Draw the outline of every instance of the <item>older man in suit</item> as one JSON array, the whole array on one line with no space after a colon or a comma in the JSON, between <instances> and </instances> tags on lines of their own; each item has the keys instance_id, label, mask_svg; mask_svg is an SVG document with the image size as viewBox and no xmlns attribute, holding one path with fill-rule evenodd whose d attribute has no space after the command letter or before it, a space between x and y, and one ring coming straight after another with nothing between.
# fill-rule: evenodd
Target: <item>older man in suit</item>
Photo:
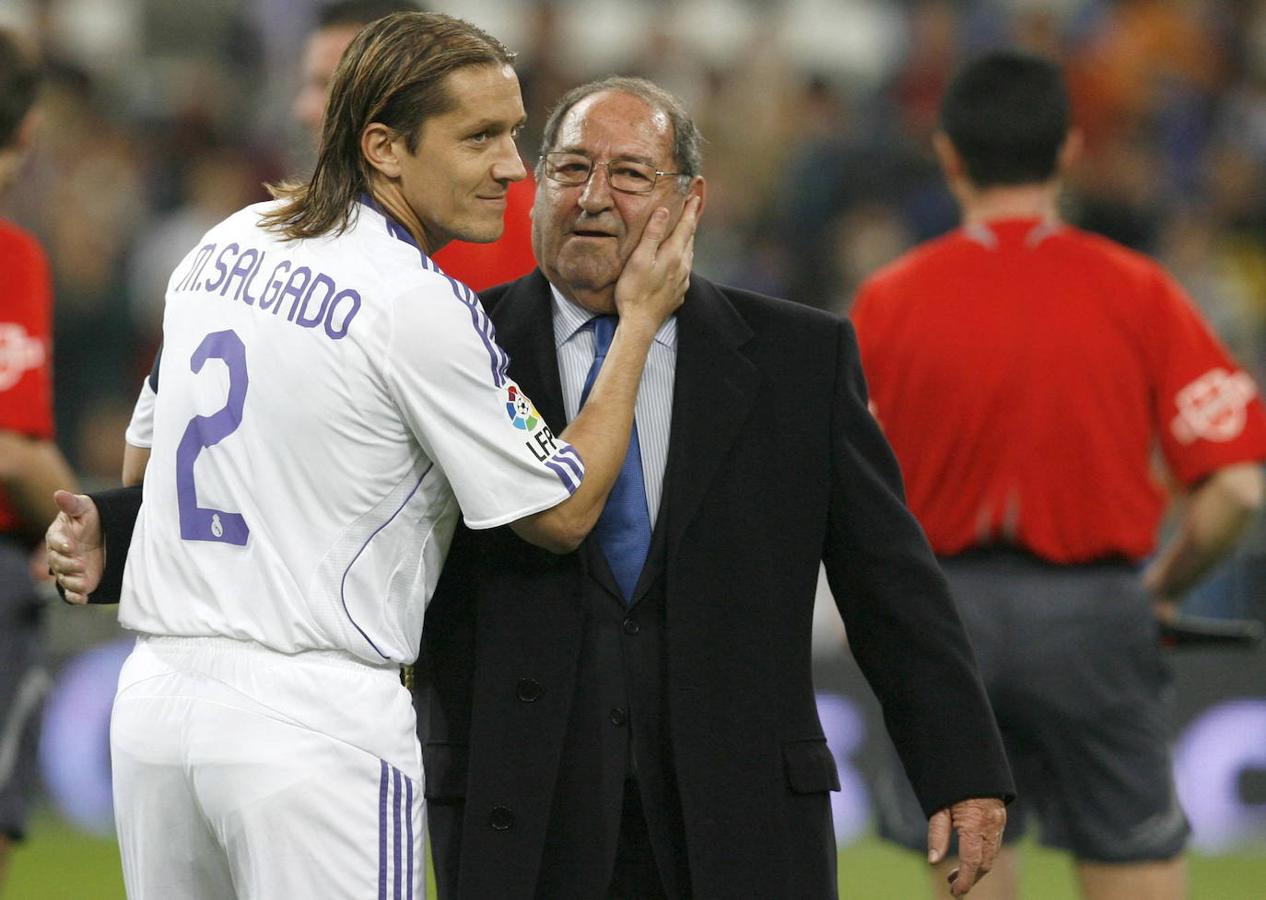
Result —
<instances>
[{"instance_id":1,"label":"older man in suit","mask_svg":"<svg viewBox=\"0 0 1266 900\"><path fill-rule=\"evenodd\" d=\"M441 898L539 900L689 898L801 900L836 897L836 855L827 794L839 784L816 711L811 676L811 621L819 561L824 562L853 650L884 708L885 721L928 816L932 861L943 858L953 822L964 863L952 881L961 894L990 866L1013 786L960 620L921 531L904 506L899 468L869 411L853 330L845 320L822 312L711 283L695 275L679 313L660 330L641 385L629 458L598 527L577 553L561 557L538 551L505 530L459 532L428 614L418 670L418 698L436 874ZM515 377L556 432L577 414L611 328L613 286L652 209L704 196L697 129L676 99L643 80L616 78L584 85L564 97L546 124L532 230L539 271L482 295Z\"/></svg>"}]
</instances>

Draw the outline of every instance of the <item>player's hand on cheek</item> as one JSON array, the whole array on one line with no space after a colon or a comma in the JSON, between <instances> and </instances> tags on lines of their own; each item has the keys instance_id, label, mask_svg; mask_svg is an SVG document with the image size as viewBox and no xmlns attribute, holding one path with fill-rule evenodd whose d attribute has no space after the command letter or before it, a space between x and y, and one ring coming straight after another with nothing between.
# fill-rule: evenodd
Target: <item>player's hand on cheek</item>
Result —
<instances>
[{"instance_id":1,"label":"player's hand on cheek","mask_svg":"<svg viewBox=\"0 0 1266 900\"><path fill-rule=\"evenodd\" d=\"M693 245L700 205L699 197L692 196L686 200L682 214L672 232L665 237L669 216L668 209L657 208L648 221L638 244L625 266L615 287L615 303L622 320L626 318L643 317L656 327L680 307L686 290L693 261Z\"/></svg>"}]
</instances>

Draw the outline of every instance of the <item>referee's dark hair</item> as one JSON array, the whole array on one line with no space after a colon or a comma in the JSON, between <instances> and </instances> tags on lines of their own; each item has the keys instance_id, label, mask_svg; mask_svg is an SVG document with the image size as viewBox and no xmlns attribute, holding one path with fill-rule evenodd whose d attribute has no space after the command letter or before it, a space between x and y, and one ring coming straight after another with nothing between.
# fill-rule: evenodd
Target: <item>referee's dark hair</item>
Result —
<instances>
[{"instance_id":1,"label":"referee's dark hair","mask_svg":"<svg viewBox=\"0 0 1266 900\"><path fill-rule=\"evenodd\" d=\"M42 78L41 71L37 58L12 31L0 28L0 150L7 149L15 142L20 125L36 99Z\"/></svg>"},{"instance_id":2,"label":"referee's dark hair","mask_svg":"<svg viewBox=\"0 0 1266 900\"><path fill-rule=\"evenodd\" d=\"M1059 152L1070 130L1069 102L1060 67L1045 58L1015 51L994 51L970 60L954 76L941 103L941 127L963 161L969 180L977 187L1039 183L1049 180L1057 171Z\"/></svg>"}]
</instances>

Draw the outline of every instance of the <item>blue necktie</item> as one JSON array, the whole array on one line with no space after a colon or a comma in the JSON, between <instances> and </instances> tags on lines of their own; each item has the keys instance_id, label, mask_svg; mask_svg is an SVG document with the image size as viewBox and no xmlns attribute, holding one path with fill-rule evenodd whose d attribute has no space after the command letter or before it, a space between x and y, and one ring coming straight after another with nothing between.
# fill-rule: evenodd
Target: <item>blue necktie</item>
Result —
<instances>
[{"instance_id":1,"label":"blue necktie","mask_svg":"<svg viewBox=\"0 0 1266 900\"><path fill-rule=\"evenodd\" d=\"M650 546L651 530L636 422L634 421L628 449L623 465L593 532L606 557L626 602L630 602ZM582 408L609 350L618 320L617 316L607 315L590 319L595 335L595 357L585 381L580 402Z\"/></svg>"}]
</instances>

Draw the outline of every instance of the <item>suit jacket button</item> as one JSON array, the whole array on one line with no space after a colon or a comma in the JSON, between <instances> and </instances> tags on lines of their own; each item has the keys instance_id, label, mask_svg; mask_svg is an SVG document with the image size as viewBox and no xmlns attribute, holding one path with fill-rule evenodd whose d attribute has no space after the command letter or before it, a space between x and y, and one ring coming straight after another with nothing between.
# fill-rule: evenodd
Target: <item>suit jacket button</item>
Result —
<instances>
[{"instance_id":1,"label":"suit jacket button","mask_svg":"<svg viewBox=\"0 0 1266 900\"><path fill-rule=\"evenodd\" d=\"M515 821L514 813L508 808L503 806L496 806L490 811L488 822L492 829L499 831L506 831L512 829Z\"/></svg>"},{"instance_id":2,"label":"suit jacket button","mask_svg":"<svg viewBox=\"0 0 1266 900\"><path fill-rule=\"evenodd\" d=\"M625 619L622 624L622 629L625 634L631 636L638 634L640 630L640 626L637 620L630 616Z\"/></svg>"},{"instance_id":3,"label":"suit jacket button","mask_svg":"<svg viewBox=\"0 0 1266 900\"><path fill-rule=\"evenodd\" d=\"M623 726L627 720L627 713L625 709L620 707L613 707L609 713L609 719L612 724L616 726Z\"/></svg>"},{"instance_id":4,"label":"suit jacket button","mask_svg":"<svg viewBox=\"0 0 1266 900\"><path fill-rule=\"evenodd\" d=\"M535 702L543 694L543 688L541 684L534 679L528 678L522 678L517 682L516 691L516 696L520 701L528 703Z\"/></svg>"}]
</instances>

